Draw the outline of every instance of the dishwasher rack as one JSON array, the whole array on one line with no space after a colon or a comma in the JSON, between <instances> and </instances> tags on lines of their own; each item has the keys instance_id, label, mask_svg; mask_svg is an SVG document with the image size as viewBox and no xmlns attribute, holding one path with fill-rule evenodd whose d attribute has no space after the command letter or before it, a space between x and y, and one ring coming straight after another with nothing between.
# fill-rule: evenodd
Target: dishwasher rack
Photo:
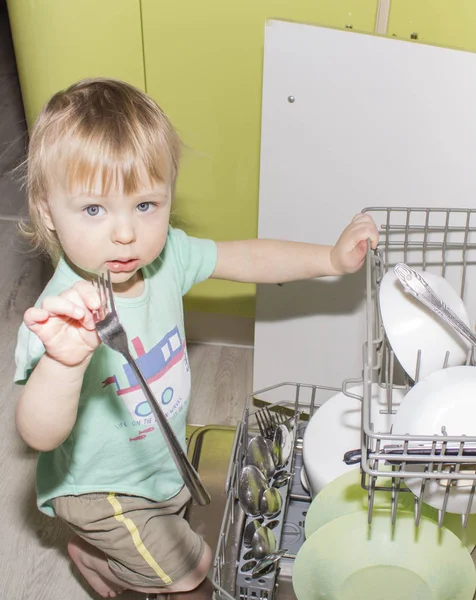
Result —
<instances>
[{"instance_id":1,"label":"dishwasher rack","mask_svg":"<svg viewBox=\"0 0 476 600\"><path fill-rule=\"evenodd\" d=\"M304 520L312 498L301 486L299 476L302 464L302 436L307 422L298 421L291 463L287 468L294 471L293 478L283 490L283 507L279 517L280 523L275 531L278 547L289 549L275 570L254 580L244 566L249 558L243 545L243 529L250 518L245 515L238 502L238 486L240 471L245 462L247 444L251 436L257 433L255 397L266 398L266 392L275 400L277 390L284 400L270 403L292 416L304 411L311 417L323 402L340 391L362 402L362 441L359 453L363 488L368 491L368 519L371 523L376 492L391 492L391 520L396 521L399 493L411 493L404 484L405 479L417 476L406 466L416 462L424 464L424 472L416 474L422 480L419 497L415 499L415 523L419 523L426 482L431 479L444 480L447 500L453 484L470 482L470 495L466 512L462 517L464 526L467 522L476 486L476 458L464 454L466 449L476 446L476 436L420 435L398 435L374 432L372 413L372 385L378 384L385 391L387 400L386 413L395 413L393 393L396 388L408 391L418 380L421 352L417 359L415 380L411 380L403 371L396 360L384 330L378 304L379 285L385 273L400 261L417 269L436 273L445 277L459 292L470 312L471 323L475 321L476 299L476 209L398 208L366 208L380 227L380 241L376 251L368 248L366 260L366 299L367 339L363 346L363 378L344 381L342 388L286 382L258 391L249 396L242 418L237 427L226 482L226 502L214 562L212 580L215 600L295 600L291 579L295 555L304 541ZM410 444L426 444L427 453L417 454L407 452ZM387 451L389 446L400 448L401 454L392 457L390 472ZM363 396L357 396L348 390L359 382L363 384ZM458 455L446 455L449 445L458 447ZM439 511L439 526L443 524L445 513L445 509ZM473 353L468 353L467 364L473 364ZM448 363L448 354L442 368Z\"/></svg>"},{"instance_id":2,"label":"dishwasher rack","mask_svg":"<svg viewBox=\"0 0 476 600\"><path fill-rule=\"evenodd\" d=\"M331 387L286 382L257 391L249 396L241 420L237 426L225 488L227 498L215 556L212 581L214 588L214 598L230 600L295 600L291 581L294 558L304 541L304 521L312 498L302 486L301 480L302 456L302 437L307 421L296 418L294 445L286 470L293 472L293 476L286 486L279 488L283 500L281 513L272 519L276 522L274 530L278 549L286 548L287 552L280 561L276 569L255 579L251 575L250 570L254 562L243 542L243 531L247 523L257 517L246 517L238 502L238 486L241 469L246 463L246 451L250 437L259 433L256 417L262 399L269 409L281 411L290 417L297 417L302 412L311 416L327 398L342 390ZM282 401L270 403L266 402L266 393L275 398L276 391L282 395Z\"/></svg>"},{"instance_id":3,"label":"dishwasher rack","mask_svg":"<svg viewBox=\"0 0 476 600\"><path fill-rule=\"evenodd\" d=\"M415 500L415 523L419 523L424 492L429 480L436 480L445 488L443 506L439 513L439 525L442 525L449 496L453 486L464 485L469 489L468 502L462 520L466 527L476 488L476 460L468 450L476 445L476 436L449 436L443 427L441 435L398 435L375 433L373 427L371 396L372 384L378 383L386 391L387 405L385 413L394 413L393 392L396 388L410 389L418 380L421 351L419 351L415 371L415 380L411 380L403 371L396 360L383 327L378 300L379 287L384 274L398 262L403 262L414 268L435 273L444 277L458 290L470 313L471 323L475 322L476 292L476 210L465 209L409 208L369 208L364 211L370 213L380 227L380 241L376 250L368 249L366 261L366 289L367 341L364 346L363 359L362 435L361 456L362 486L368 490L368 518L371 523L375 492L383 490L392 492L392 522L396 520L398 497L401 492L410 493L402 484L408 477L421 479L420 492ZM395 445L399 453L397 464L392 456L392 472L388 471L388 452ZM378 485L379 476L392 481L386 485ZM420 463L421 473L411 470L412 463ZM416 455L415 445L425 446L425 450ZM473 352L468 352L467 364L473 364ZM447 352L442 368L446 367L449 358Z\"/></svg>"}]
</instances>

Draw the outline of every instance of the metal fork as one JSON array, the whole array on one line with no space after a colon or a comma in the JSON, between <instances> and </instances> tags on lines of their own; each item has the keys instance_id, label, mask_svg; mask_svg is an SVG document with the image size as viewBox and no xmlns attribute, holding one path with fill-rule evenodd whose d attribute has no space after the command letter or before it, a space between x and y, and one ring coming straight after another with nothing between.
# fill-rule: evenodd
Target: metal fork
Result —
<instances>
[{"instance_id":1,"label":"metal fork","mask_svg":"<svg viewBox=\"0 0 476 600\"><path fill-rule=\"evenodd\" d=\"M100 309L94 313L95 326L99 337L106 346L122 354L134 373L149 403L157 423L161 430L173 459L183 478L185 484L194 499L198 504L203 506L210 503L211 497L201 482L198 474L189 461L185 452L172 429L160 406L150 388L139 367L130 353L127 335L119 320L114 303L111 279L109 271L107 271L107 282L104 276L98 274L96 284L100 299Z\"/></svg>"},{"instance_id":2,"label":"metal fork","mask_svg":"<svg viewBox=\"0 0 476 600\"><path fill-rule=\"evenodd\" d=\"M260 433L264 438L272 440L273 439L276 426L274 419L267 407L263 407L256 412L255 416L258 426Z\"/></svg>"},{"instance_id":3,"label":"metal fork","mask_svg":"<svg viewBox=\"0 0 476 600\"><path fill-rule=\"evenodd\" d=\"M281 410L277 410L272 413L266 406L259 409L255 414L255 416L260 433L265 439L273 440L277 428L281 425L285 425L291 428L294 427L295 419L294 417L288 417L281 412Z\"/></svg>"}]
</instances>

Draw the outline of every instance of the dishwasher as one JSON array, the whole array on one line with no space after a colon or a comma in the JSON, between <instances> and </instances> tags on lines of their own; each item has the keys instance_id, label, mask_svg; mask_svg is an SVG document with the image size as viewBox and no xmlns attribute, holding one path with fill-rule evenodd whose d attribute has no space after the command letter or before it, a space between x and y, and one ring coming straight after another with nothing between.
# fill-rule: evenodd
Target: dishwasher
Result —
<instances>
[{"instance_id":1,"label":"dishwasher","mask_svg":"<svg viewBox=\"0 0 476 600\"><path fill-rule=\"evenodd\" d=\"M388 519L398 519L397 508L399 494L411 493L403 484L406 478L416 476L406 465L418 462L423 468L421 474L421 493L414 503L414 523L419 523L424 488L429 480L444 482L446 498L454 486L464 485L469 487L468 507L461 518L466 525L476 487L476 467L474 455L471 450L476 444L476 436L450 436L443 430L440 436L375 434L372 423L371 385L377 383L385 390L387 401L386 411L393 412L392 394L395 389L409 390L418 380L420 351L418 355L414 381L403 371L395 358L382 323L378 300L379 285L385 273L397 263L402 262L417 269L432 271L448 279L459 292L468 307L476 305L476 210L394 207L367 208L379 227L380 241L376 250L368 249L366 259L366 288L365 293L367 333L363 347L361 444L359 449L352 448L341 458L348 464L361 465L361 486L368 491L368 522L371 523L375 496L380 492L391 492L391 508ZM302 469L302 439L307 422L329 396L340 391L350 394L347 389L357 381L353 379L344 381L341 389L308 383L285 382L255 392L248 398L242 418L235 431L225 484L225 503L215 554L212 580L215 599L240 600L296 600L292 585L293 562L304 540L304 523L312 498L303 484ZM281 559L266 572L256 576L252 572L257 563L243 539L244 528L254 517L246 516L238 501L238 488L240 471L246 463L246 448L251 437L261 431L256 417L264 403L271 410L295 417L294 446L286 468L293 474L285 486L279 488L282 498L281 512L271 519L278 549L287 549ZM409 452L411 442L425 446L421 453ZM466 364L474 364L473 352L469 350ZM446 510L440 510L438 524L442 525ZM266 402L267 392L272 392L273 402ZM379 478L385 478L386 486L378 485ZM442 367L447 366L448 352ZM389 464L389 447L393 455ZM471 323L475 320L475 314L471 314ZM283 400L276 403L277 394Z\"/></svg>"}]
</instances>

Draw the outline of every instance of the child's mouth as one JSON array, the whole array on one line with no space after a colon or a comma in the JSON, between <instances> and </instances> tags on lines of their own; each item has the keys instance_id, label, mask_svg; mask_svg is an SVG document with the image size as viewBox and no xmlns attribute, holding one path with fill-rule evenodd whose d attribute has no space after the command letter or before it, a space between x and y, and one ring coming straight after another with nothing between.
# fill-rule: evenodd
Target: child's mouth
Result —
<instances>
[{"instance_id":1,"label":"child's mouth","mask_svg":"<svg viewBox=\"0 0 476 600\"><path fill-rule=\"evenodd\" d=\"M114 273L121 273L125 272L125 273L134 271L138 265L138 259L130 259L126 260L117 260L107 261L106 265L109 270Z\"/></svg>"}]
</instances>

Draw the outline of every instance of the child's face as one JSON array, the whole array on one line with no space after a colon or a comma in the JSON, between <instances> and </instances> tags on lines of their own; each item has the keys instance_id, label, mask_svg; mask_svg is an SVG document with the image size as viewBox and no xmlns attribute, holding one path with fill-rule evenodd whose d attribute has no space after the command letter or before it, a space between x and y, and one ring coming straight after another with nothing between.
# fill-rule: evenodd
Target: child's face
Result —
<instances>
[{"instance_id":1,"label":"child's face","mask_svg":"<svg viewBox=\"0 0 476 600\"><path fill-rule=\"evenodd\" d=\"M161 252L166 242L170 215L171 195L171 186L167 183L145 185L134 195L127 195L119 190L103 195L92 193L68 192L56 181L51 187L48 199L49 213L45 215L47 226L56 232L63 250L69 261L81 270L93 273L101 273L109 269L115 289L125 293L133 287L140 278L139 269L153 262Z\"/></svg>"}]
</instances>

